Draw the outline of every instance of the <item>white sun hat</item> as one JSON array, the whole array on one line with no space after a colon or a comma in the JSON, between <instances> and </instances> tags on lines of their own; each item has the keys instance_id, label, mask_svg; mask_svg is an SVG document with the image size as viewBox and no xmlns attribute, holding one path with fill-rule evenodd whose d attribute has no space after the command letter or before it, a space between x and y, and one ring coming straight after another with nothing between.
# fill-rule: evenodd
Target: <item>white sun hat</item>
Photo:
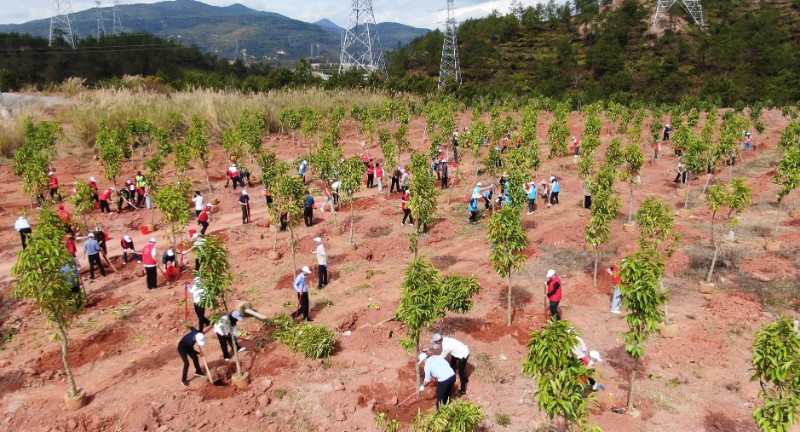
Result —
<instances>
[{"instance_id":1,"label":"white sun hat","mask_svg":"<svg viewBox=\"0 0 800 432\"><path fill-rule=\"evenodd\" d=\"M551 269L547 271L546 276L548 278L553 277L556 273L554 269Z\"/></svg>"}]
</instances>

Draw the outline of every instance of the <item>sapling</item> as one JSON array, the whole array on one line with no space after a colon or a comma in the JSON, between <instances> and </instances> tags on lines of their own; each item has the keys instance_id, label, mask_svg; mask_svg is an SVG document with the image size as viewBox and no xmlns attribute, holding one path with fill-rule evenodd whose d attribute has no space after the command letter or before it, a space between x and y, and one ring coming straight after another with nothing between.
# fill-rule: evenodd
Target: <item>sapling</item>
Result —
<instances>
[{"instance_id":1,"label":"sapling","mask_svg":"<svg viewBox=\"0 0 800 432\"><path fill-rule=\"evenodd\" d=\"M796 323L785 317L765 326L755 334L752 362L753 375L750 381L757 381L760 387L759 396L763 401L763 405L758 407L753 413L753 418L762 432L789 432L800 420L800 364L800 335Z\"/></svg>"},{"instance_id":2,"label":"sapling","mask_svg":"<svg viewBox=\"0 0 800 432\"><path fill-rule=\"evenodd\" d=\"M526 233L522 226L519 208L514 206L503 206L501 210L494 213L490 219L488 229L489 240L493 245L490 254L490 262L500 277L507 278L507 326L512 326L513 311L512 274L522 266L528 257L520 252L529 246Z\"/></svg>"}]
</instances>

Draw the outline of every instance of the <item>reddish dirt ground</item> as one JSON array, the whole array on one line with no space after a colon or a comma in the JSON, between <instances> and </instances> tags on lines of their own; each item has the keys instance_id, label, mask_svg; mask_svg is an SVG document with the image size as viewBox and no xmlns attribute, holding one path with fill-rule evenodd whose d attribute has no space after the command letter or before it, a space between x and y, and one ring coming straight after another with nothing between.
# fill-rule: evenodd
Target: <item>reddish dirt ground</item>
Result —
<instances>
[{"instance_id":1,"label":"reddish dirt ground","mask_svg":"<svg viewBox=\"0 0 800 432\"><path fill-rule=\"evenodd\" d=\"M398 306L400 281L410 257L408 236L412 228L401 225L399 195L368 189L356 194L354 237L358 250L348 248L350 208L336 215L345 232L334 237L332 213L314 211L314 226L295 229L297 266L315 266L312 237L324 236L329 256L331 284L310 294L314 320L339 331L337 352L325 361L309 360L269 338L269 331L253 318L243 321L248 351L241 353L243 368L252 375L252 385L241 391L228 381L236 367L223 362L212 333L207 349L210 367L224 385L215 387L200 378L192 378L188 389L181 387L177 341L185 332L184 292L180 284L167 285L161 277L159 289L148 292L135 264L121 265L118 238L128 233L140 249L149 238L137 229L152 217L143 211L91 216L110 233L109 254L118 270L87 284L90 305L71 329L72 362L77 383L90 395L90 404L78 412L65 412L62 401L66 388L58 344L47 340L51 330L31 305L10 298L10 270L20 246L12 222L22 210L37 218L6 162L0 171L3 223L0 227L0 322L4 336L0 353L0 431L193 431L198 430L331 431L375 430L375 414L385 412L408 428L418 411L430 411L435 400L431 389L397 407L394 403L415 392L414 359L398 343L408 332L400 322L379 323L391 317ZM783 216L778 238L783 241L781 252L766 252L764 246L776 218L775 189L768 174L777 159L776 143L787 122L777 111L765 112L766 132L754 138L761 145L733 168L733 176L744 176L755 187L756 197L738 230L734 250L715 274L716 292L705 296L695 289L703 273L702 263L695 266L696 251L709 252L708 215L699 199L691 199L690 217L676 219L684 236L682 247L670 261L665 286L670 289L669 318L681 327L678 338L653 337L647 344L639 376L636 405L642 414L638 419L610 412L611 406L624 406L632 364L620 335L627 328L624 319L610 313L610 280L603 270L593 287L590 254L585 250L583 228L590 214L581 207L583 189L571 159L545 161L538 178L555 174L562 179L561 205L523 216L530 243L526 267L512 277L515 299L514 324L506 328L505 295L507 284L490 267L485 217L477 226L467 224L466 200L475 181L497 182L487 176L475 177L474 161L466 153L449 207L444 193L438 220L420 240L419 250L446 274L475 274L483 287L471 312L448 317L423 333L423 344L435 330L453 335L471 348L469 399L485 409L484 430L531 431L550 423L535 407L533 380L521 373L530 335L544 322L542 285L547 268L556 268L565 280L563 316L574 323L591 348L601 351L606 361L597 366L607 390L599 392L591 420L608 431L670 431L755 431L750 415L757 403L758 386L750 381L749 359L753 332L782 312L797 315L798 242L800 221ZM268 260L274 238L258 187L251 187L253 224L242 226L235 191L223 188L221 177L214 174L216 193L221 203L208 232L226 236L236 277L236 298L250 301L256 310L269 316L293 311L295 299L291 286L293 268L287 233L279 233L280 261ZM667 145L655 164L646 164L634 197L637 206L646 195L657 195L678 209L684 205L672 182L676 161ZM90 151L77 149L77 154L55 162L63 185L103 173ZM621 229L627 215L627 203L601 261L601 270L635 250L635 235ZM264 137L264 144L286 160L304 155L306 145L275 134ZM363 152L355 123L345 121L342 146L349 157ZM409 136L417 149L427 149L422 119L413 119ZM764 295L794 289L795 303ZM580 135L585 118L573 113L570 131ZM201 169L189 174L197 189L206 189ZM225 166L223 153L217 148L211 165L222 171ZM166 229L155 231L160 252L167 246ZM542 142L551 117L543 115L538 128ZM604 127L602 141L607 144L614 128ZM321 196L318 180L308 181L314 193ZM131 177L139 167L130 162L124 169ZM691 184L695 198L705 178ZM626 203L628 185L616 185ZM497 424L500 414L511 418L508 426ZM469 114L461 114L460 127L469 125ZM379 148L368 151L380 161ZM727 168L716 176L727 180Z\"/></svg>"}]
</instances>

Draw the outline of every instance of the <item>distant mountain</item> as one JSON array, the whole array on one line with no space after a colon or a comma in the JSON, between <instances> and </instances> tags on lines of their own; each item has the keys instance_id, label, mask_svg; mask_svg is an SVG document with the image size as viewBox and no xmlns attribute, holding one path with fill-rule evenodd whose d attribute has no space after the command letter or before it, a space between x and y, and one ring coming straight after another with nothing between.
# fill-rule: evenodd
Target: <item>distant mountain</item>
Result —
<instances>
[{"instance_id":1,"label":"distant mountain","mask_svg":"<svg viewBox=\"0 0 800 432\"><path fill-rule=\"evenodd\" d=\"M340 31L344 29L326 18L321 19L321 20L314 22L314 24L327 29L334 29L338 31Z\"/></svg>"},{"instance_id":2,"label":"distant mountain","mask_svg":"<svg viewBox=\"0 0 800 432\"><path fill-rule=\"evenodd\" d=\"M192 0L178 0L147 4L122 4L118 6L123 33L149 33L199 47L203 50L227 58L234 58L243 54L258 60L294 60L311 55L312 44L315 56L330 59L339 59L341 27L326 19L311 23L295 20L276 13L253 10L240 4L223 7L219 7ZM397 41L405 45L418 36L426 34L428 30L392 23L379 23L377 28L384 49L396 49ZM97 35L96 9L89 9L72 14L73 31L80 38ZM21 24L10 24L0 25L0 32L11 32L48 37L50 20L44 19ZM112 32L112 8L101 8L105 30Z\"/></svg>"}]
</instances>

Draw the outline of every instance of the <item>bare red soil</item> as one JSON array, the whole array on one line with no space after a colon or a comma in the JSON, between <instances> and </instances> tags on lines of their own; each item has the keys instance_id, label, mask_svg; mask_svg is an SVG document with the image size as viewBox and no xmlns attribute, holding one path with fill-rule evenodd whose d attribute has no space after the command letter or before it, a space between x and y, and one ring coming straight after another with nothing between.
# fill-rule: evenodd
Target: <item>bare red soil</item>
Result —
<instances>
[{"instance_id":1,"label":"bare red soil","mask_svg":"<svg viewBox=\"0 0 800 432\"><path fill-rule=\"evenodd\" d=\"M20 246L12 222L25 209L34 223L37 216L6 163L0 170L3 223L0 227L0 321L4 337L0 354L0 431L184 431L188 430L341 431L375 430L375 415L381 411L409 426L418 412L432 409L435 399L430 389L400 406L394 405L415 391L414 360L398 343L408 332L400 322L379 323L394 315L400 296L399 285L410 257L408 235L413 228L401 225L399 195L370 189L359 192L355 203L354 250L348 247L350 211L346 206L335 216L345 233L333 236L333 214L314 211L314 226L295 229L297 266L314 266L313 237L324 237L330 259L330 285L311 293L312 318L339 333L336 353L325 361L309 360L269 338L270 331L254 319L245 319L242 363L253 379L249 388L240 391L228 381L236 366L224 362L212 333L207 348L211 370L225 383L214 387L202 378L192 378L188 390L181 387L177 342L187 329L182 284L167 285L161 276L158 289L149 293L135 263L121 264L118 237L129 233L140 249L150 236L138 231L152 216L144 211L91 216L110 232L109 255L119 270L88 284L89 306L71 329L71 360L78 384L90 395L90 404L78 412L66 412L62 404L66 386L58 343L49 342L45 319L28 304L10 298L10 270ZM497 179L475 176L474 162L467 153L449 206L447 194L442 195L439 219L420 240L420 251L446 274L474 274L483 286L471 313L448 317L423 334L424 344L434 330L450 334L468 344L471 350L469 399L485 408L485 430L530 431L550 423L535 407L533 380L521 373L530 334L544 322L543 282L546 269L555 267L565 280L564 317L574 323L592 349L598 349L606 360L598 367L607 390L599 392L591 420L609 431L665 431L754 432L750 414L758 403L757 384L750 382L750 350L753 332L781 311L796 314L800 221L784 216L778 236L783 243L780 253L764 251L777 211L771 179L779 135L788 122L777 112L764 113L767 132L756 137L759 151L744 156L732 174L746 177L756 190L754 205L745 212L733 249L715 273L717 292L705 296L695 289L704 273L701 255L709 253L708 213L696 196L706 178L692 183L691 217L677 219L684 243L668 264L669 318L680 326L680 335L672 340L655 335L646 346L636 397L639 419L610 412L611 407L625 405L631 364L620 335L627 327L623 318L610 313L610 281L603 269L636 249L635 234L622 231L627 204L606 248L596 288L592 283L591 258L582 240L589 213L581 207L583 189L571 159L546 161L538 177L556 174L562 179L561 205L523 216L530 243L527 267L513 276L515 303L513 326L506 327L505 293L508 281L498 277L490 266L485 218L476 225L468 225L467 198L475 181L489 183ZM274 236L258 187L251 188L253 225L241 225L236 192L222 187L222 177L215 173L214 184L221 203L209 231L226 237L234 270L236 298L250 301L256 310L269 316L294 310L293 267L287 232L279 234L280 261L269 261ZM676 161L667 145L657 162L645 166L635 197L636 206L648 195L657 195L680 210L684 203L672 182ZM103 173L90 152L77 154L55 162L63 185ZM286 159L302 156L307 146L272 134L263 143ZM355 124L345 121L342 144L348 157L363 152ZM413 120L410 135L416 149L426 149L422 119ZM225 166L224 154L217 148L211 165L221 173ZM202 169L189 173L196 188L206 189ZM585 119L573 113L571 131L578 135ZM167 247L166 229L155 232L160 252ZM543 140L550 116L543 116L538 127ZM193 259L190 254L182 280L190 278ZM511 419L505 428L496 422L501 413ZM131 178L139 167L131 163L125 167ZM469 115L460 115L460 128L469 124ZM602 139L607 144L612 128L605 127ZM626 200L627 184L616 186ZM369 153L380 161L380 151L374 147ZM316 179L308 185L320 195ZM715 176L727 180L727 168ZM193 310L188 310L188 322L195 322Z\"/></svg>"}]
</instances>

